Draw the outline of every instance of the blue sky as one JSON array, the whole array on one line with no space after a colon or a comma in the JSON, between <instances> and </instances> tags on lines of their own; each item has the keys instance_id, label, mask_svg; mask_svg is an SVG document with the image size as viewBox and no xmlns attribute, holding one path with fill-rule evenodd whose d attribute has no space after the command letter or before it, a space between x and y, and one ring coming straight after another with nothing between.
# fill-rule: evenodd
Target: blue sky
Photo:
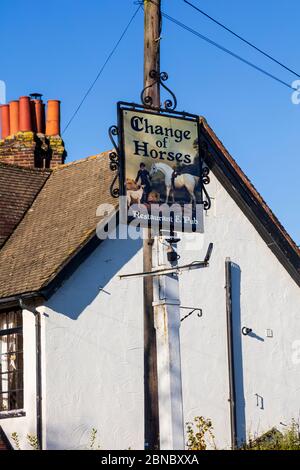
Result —
<instances>
[{"instance_id":1,"label":"blue sky","mask_svg":"<svg viewBox=\"0 0 300 470\"><path fill-rule=\"evenodd\" d=\"M169 85L178 97L178 109L204 115L217 134L279 218L296 242L300 244L299 210L300 196L299 173L300 107L292 104L290 90L202 41L165 20L163 26L161 68L169 74ZM132 0L53 0L49 2L34 0L1 1L0 12L0 38L1 42L0 79L6 82L8 100L36 91L44 94L44 99L60 99L62 103L62 128L66 124L127 23L137 7ZM70 127L64 135L69 161L97 153L110 148L107 130L116 120L115 104L118 100L139 101L143 74L143 16L140 12L118 49ZM300 74L299 40L300 1L257 0L190 0L195 4L295 70ZM290 83L296 78L246 46L187 6L182 0L163 0L163 9L174 17Z\"/></svg>"}]
</instances>

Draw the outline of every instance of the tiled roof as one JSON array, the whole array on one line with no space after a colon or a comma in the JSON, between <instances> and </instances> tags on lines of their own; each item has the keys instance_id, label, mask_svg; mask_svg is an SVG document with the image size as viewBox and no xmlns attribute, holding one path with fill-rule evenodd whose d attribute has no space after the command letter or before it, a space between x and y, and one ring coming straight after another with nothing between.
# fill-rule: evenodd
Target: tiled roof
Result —
<instances>
[{"instance_id":1,"label":"tiled roof","mask_svg":"<svg viewBox=\"0 0 300 470\"><path fill-rule=\"evenodd\" d=\"M48 170L27 169L8 164L0 163L0 248L13 231L16 226L32 203L37 194L50 174Z\"/></svg>"},{"instance_id":2,"label":"tiled roof","mask_svg":"<svg viewBox=\"0 0 300 470\"><path fill-rule=\"evenodd\" d=\"M0 299L27 293L38 292L64 276L65 271L76 258L78 254L83 252L82 248L89 246L88 240L94 240L96 226L101 220L96 215L96 209L102 203L110 203L117 209L117 200L110 195L110 186L112 179L107 152L99 155L58 167L48 174L44 185L28 210L0 251ZM300 286L300 251L274 215L268 206L230 155L203 118L201 118L204 130L205 137L216 149L215 153L210 155L212 169L218 177L221 177L234 199L237 193L241 203L241 208L267 242L270 248ZM4 167L0 166L0 175ZM244 197L248 199L244 204Z\"/></svg>"},{"instance_id":3,"label":"tiled roof","mask_svg":"<svg viewBox=\"0 0 300 470\"><path fill-rule=\"evenodd\" d=\"M38 290L48 283L64 265L86 242L95 232L96 225L101 219L95 215L98 205L105 202L116 205L116 200L111 197L109 190L111 179L107 153L58 167L54 169L32 206L0 252L0 298Z\"/></svg>"}]
</instances>

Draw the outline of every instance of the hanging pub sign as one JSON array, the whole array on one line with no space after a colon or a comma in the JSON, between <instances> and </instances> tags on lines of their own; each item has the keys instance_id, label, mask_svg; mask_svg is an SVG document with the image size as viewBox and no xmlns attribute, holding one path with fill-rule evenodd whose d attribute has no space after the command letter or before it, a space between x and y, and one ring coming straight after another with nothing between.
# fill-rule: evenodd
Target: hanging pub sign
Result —
<instances>
[{"instance_id":1,"label":"hanging pub sign","mask_svg":"<svg viewBox=\"0 0 300 470\"><path fill-rule=\"evenodd\" d=\"M203 183L208 182L207 169L203 168L203 163L199 150L199 116L187 113L181 113L167 109L155 109L148 106L118 102L118 127L113 126L110 131L111 136L118 135L118 145L114 143L117 151L111 153L111 167L119 170L119 189L112 188L112 193L122 198L123 202L120 207L123 212L123 220L138 222L140 226L162 230L169 232L178 231L191 231L203 232L203 207L207 208L207 200L203 201Z\"/></svg>"}]
</instances>

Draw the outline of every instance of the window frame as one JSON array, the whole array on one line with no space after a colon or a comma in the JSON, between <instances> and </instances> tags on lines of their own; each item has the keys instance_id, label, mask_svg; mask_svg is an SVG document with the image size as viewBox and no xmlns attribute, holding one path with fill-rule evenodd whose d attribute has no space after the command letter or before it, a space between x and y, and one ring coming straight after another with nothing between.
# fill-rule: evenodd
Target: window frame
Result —
<instances>
[{"instance_id":1,"label":"window frame","mask_svg":"<svg viewBox=\"0 0 300 470\"><path fill-rule=\"evenodd\" d=\"M3 337L9 338L12 335L17 335L13 339L13 350L0 353L0 403L1 405L3 395L7 395L8 409L4 409L0 408L0 419L23 416L26 414L23 409L24 407L24 366L23 323L23 313L21 308L8 308L4 310L0 310L0 320L3 315L6 315L6 323L4 319L4 324L6 324L7 328L0 327L0 342ZM2 357L8 357L15 354L16 368L12 370L9 370L9 364L7 359L6 362L6 370L2 373ZM11 374L15 374L15 380L17 381L17 385L10 385L7 379L7 390L2 390L2 384L3 376L9 377ZM11 407L11 394L15 393L16 406ZM9 319L9 314L14 314L12 327L8 327L11 322ZM21 337L21 348L19 345L19 334ZM21 357L21 367L18 366ZM7 339L7 345L9 340Z\"/></svg>"}]
</instances>

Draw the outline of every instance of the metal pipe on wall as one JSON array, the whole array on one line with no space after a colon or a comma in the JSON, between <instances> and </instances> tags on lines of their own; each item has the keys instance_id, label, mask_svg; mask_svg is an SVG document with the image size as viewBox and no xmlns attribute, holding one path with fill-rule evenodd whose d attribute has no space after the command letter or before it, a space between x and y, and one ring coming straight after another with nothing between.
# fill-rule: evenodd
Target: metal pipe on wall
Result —
<instances>
[{"instance_id":1,"label":"metal pipe on wall","mask_svg":"<svg viewBox=\"0 0 300 470\"><path fill-rule=\"evenodd\" d=\"M228 364L229 386L230 419L231 443L231 447L234 451L237 447L237 427L236 404L235 382L234 361L233 334L232 295L232 264L230 258L226 258L225 264L226 292L226 305L227 327L227 344Z\"/></svg>"},{"instance_id":2,"label":"metal pipe on wall","mask_svg":"<svg viewBox=\"0 0 300 470\"><path fill-rule=\"evenodd\" d=\"M41 318L40 313L34 308L30 307L24 303L23 299L19 299L19 305L23 310L27 310L34 314L35 318L35 328L36 350L36 433L39 450L43 450L43 445L42 412L42 378L41 355Z\"/></svg>"},{"instance_id":3,"label":"metal pipe on wall","mask_svg":"<svg viewBox=\"0 0 300 470\"><path fill-rule=\"evenodd\" d=\"M42 381L41 358L41 317L39 312L35 312L35 322L36 344L36 420L37 438L39 445L39 449L41 450L43 449L42 432Z\"/></svg>"}]
</instances>

